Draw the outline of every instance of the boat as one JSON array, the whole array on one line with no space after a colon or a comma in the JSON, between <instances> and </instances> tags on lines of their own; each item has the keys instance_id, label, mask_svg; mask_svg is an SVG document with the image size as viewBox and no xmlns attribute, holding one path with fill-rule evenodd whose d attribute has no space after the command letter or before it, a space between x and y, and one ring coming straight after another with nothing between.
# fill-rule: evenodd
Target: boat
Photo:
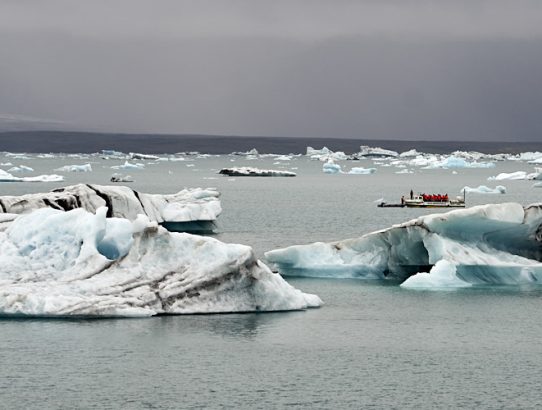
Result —
<instances>
[{"instance_id":1,"label":"boat","mask_svg":"<svg viewBox=\"0 0 542 410\"><path fill-rule=\"evenodd\" d=\"M465 208L465 194L462 196L457 196L455 199L449 198L447 194L442 195L440 194L423 194L413 195L412 192L410 198L401 197L401 203L391 203L381 202L376 206L384 208L391 207L426 208Z\"/></svg>"}]
</instances>

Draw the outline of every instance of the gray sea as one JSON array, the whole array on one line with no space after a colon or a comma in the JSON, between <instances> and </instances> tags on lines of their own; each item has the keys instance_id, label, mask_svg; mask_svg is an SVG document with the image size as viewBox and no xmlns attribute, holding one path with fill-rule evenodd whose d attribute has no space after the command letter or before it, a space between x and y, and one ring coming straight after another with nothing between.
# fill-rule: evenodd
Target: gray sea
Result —
<instances>
[{"instance_id":1,"label":"gray sea","mask_svg":"<svg viewBox=\"0 0 542 410\"><path fill-rule=\"evenodd\" d=\"M539 383L542 373L541 287L514 288L502 287L476 288L440 292L404 290L393 284L373 281L291 278L287 281L306 292L318 294L326 303L322 308L298 312L157 317L144 319L61 320L57 319L0 319L0 408L311 408L392 408L405 409L464 408L519 409L542 407ZM393 203L410 190L458 195L462 186L505 185L506 195L467 195L467 205L514 201L526 204L542 201L542 188L532 188L532 181L487 181L488 177L502 172L533 171L533 166L524 162L501 161L492 169L424 170L414 168L415 174L396 174L397 168L378 165L374 175L325 175L321 163L301 157L282 162L272 158L253 160L230 155L173 162L143 161L146 169L125 171L136 180L130 185L141 192L172 193L186 187L217 187L221 193L223 212L219 219L217 239L252 245L258 256L271 249L297 244L356 237L436 210L378 209L374 201L383 198ZM63 165L92 163L92 173L62 173L66 179L63 183L0 183L1 196L43 191L78 182L106 184L121 160L69 157L16 159L0 155L0 162L31 166L36 171L28 175L59 173L52 170ZM292 170L299 175L294 178L233 178L216 175L220 167L243 166ZM342 161L343 168L376 166L371 159L357 162Z\"/></svg>"}]
</instances>

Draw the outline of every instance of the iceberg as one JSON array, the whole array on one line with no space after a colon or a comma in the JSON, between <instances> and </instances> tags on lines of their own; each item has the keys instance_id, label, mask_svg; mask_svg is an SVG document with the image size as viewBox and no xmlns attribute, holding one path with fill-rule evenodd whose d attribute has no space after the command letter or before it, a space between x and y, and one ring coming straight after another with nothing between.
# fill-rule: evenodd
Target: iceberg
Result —
<instances>
[{"instance_id":1,"label":"iceberg","mask_svg":"<svg viewBox=\"0 0 542 410\"><path fill-rule=\"evenodd\" d=\"M214 227L214 221L222 211L217 190L196 188L183 190L175 194L167 195L141 193L124 186L106 186L86 184L78 184L71 186L56 189L47 193L30 194L19 196L0 196L0 212L19 214L26 213L39 208L51 208L63 211L67 211L78 208L83 208L90 212L94 212L101 207L107 206L108 210L107 217L125 218L132 221L137 219L140 214L146 215L150 220L161 224L168 229L173 231L210 232Z\"/></svg>"},{"instance_id":2,"label":"iceberg","mask_svg":"<svg viewBox=\"0 0 542 410\"><path fill-rule=\"evenodd\" d=\"M86 163L88 164L78 165L66 165L57 169L55 169L55 171L60 172L91 172L92 168L90 163Z\"/></svg>"},{"instance_id":3,"label":"iceberg","mask_svg":"<svg viewBox=\"0 0 542 410\"><path fill-rule=\"evenodd\" d=\"M491 188L484 185L481 185L476 188L468 187L470 186L466 186L459 192L463 193L467 193L488 194L505 194L506 192L506 187L499 185L494 188Z\"/></svg>"},{"instance_id":4,"label":"iceberg","mask_svg":"<svg viewBox=\"0 0 542 410\"><path fill-rule=\"evenodd\" d=\"M296 176L296 173L288 171L278 170L269 170L261 169L250 167L234 167L232 168L224 168L219 171L219 174L230 176L241 176L264 177L292 177Z\"/></svg>"},{"instance_id":5,"label":"iceberg","mask_svg":"<svg viewBox=\"0 0 542 410\"><path fill-rule=\"evenodd\" d=\"M134 163L130 163L129 161L125 161L125 163L121 165L111 166L112 169L126 169L139 170L144 169L144 164Z\"/></svg>"},{"instance_id":6,"label":"iceberg","mask_svg":"<svg viewBox=\"0 0 542 410\"><path fill-rule=\"evenodd\" d=\"M376 168L369 168L357 167L353 167L349 172L348 170L348 174L359 175L367 175L372 174L376 172Z\"/></svg>"},{"instance_id":7,"label":"iceberg","mask_svg":"<svg viewBox=\"0 0 542 410\"><path fill-rule=\"evenodd\" d=\"M518 172L508 173L501 173L496 176L492 177L489 177L488 180L494 180L498 181L503 180L523 180L527 179L527 172L523 171L516 171Z\"/></svg>"},{"instance_id":8,"label":"iceberg","mask_svg":"<svg viewBox=\"0 0 542 410\"><path fill-rule=\"evenodd\" d=\"M129 175L124 175L116 173L112 175L110 179L111 182L119 183L129 183L134 182L133 178Z\"/></svg>"},{"instance_id":9,"label":"iceberg","mask_svg":"<svg viewBox=\"0 0 542 410\"><path fill-rule=\"evenodd\" d=\"M389 150L378 147L371 147L363 145L361 146L360 147L360 151L357 155L357 156L366 157L398 157L399 155L400 154L395 151Z\"/></svg>"},{"instance_id":10,"label":"iceberg","mask_svg":"<svg viewBox=\"0 0 542 410\"><path fill-rule=\"evenodd\" d=\"M339 174L364 175L368 175L372 174L376 172L376 168L352 167L349 172L344 172L339 164L337 164L332 160L327 160L329 161L323 164L323 172L327 174Z\"/></svg>"},{"instance_id":11,"label":"iceberg","mask_svg":"<svg viewBox=\"0 0 542 410\"><path fill-rule=\"evenodd\" d=\"M333 161L329 161L323 164L323 172L327 174L334 174L341 173L342 171L342 169L340 165L339 164L335 164Z\"/></svg>"},{"instance_id":12,"label":"iceberg","mask_svg":"<svg viewBox=\"0 0 542 410\"><path fill-rule=\"evenodd\" d=\"M64 177L59 175L54 174L48 175L46 174L37 176L29 177L16 177L9 173L0 169L0 182L59 182L64 180Z\"/></svg>"},{"instance_id":13,"label":"iceberg","mask_svg":"<svg viewBox=\"0 0 542 410\"><path fill-rule=\"evenodd\" d=\"M146 154L138 153L129 153L129 155L131 159L144 160L158 160L159 158L158 156Z\"/></svg>"},{"instance_id":14,"label":"iceberg","mask_svg":"<svg viewBox=\"0 0 542 410\"><path fill-rule=\"evenodd\" d=\"M268 267L256 259L250 246L226 244L212 238L196 236L184 233L170 233L142 215L133 221L120 218L107 218L108 209L101 207L94 214L80 208L66 212L48 208L17 216L0 234L0 315L43 316L144 317L162 314L183 314L297 310L320 306L322 302L316 295L305 294L289 285L280 275L272 273Z\"/></svg>"},{"instance_id":15,"label":"iceberg","mask_svg":"<svg viewBox=\"0 0 542 410\"><path fill-rule=\"evenodd\" d=\"M514 285L542 283L542 203L524 207L516 203L482 205L445 213L422 216L416 219L356 238L328 243L319 242L306 245L297 245L264 253L266 260L275 266L284 276L307 276L340 278L387 279L403 282L410 277L419 274L418 279L405 283L405 287L417 283L431 283L438 288L445 282L447 286L463 286L464 282L473 285ZM435 274L428 280L426 276Z\"/></svg>"},{"instance_id":16,"label":"iceberg","mask_svg":"<svg viewBox=\"0 0 542 410\"><path fill-rule=\"evenodd\" d=\"M20 165L20 166L13 167L9 169L8 170L9 173L16 172L32 172L35 170L32 168L24 165Z\"/></svg>"},{"instance_id":17,"label":"iceberg","mask_svg":"<svg viewBox=\"0 0 542 410\"><path fill-rule=\"evenodd\" d=\"M478 161L469 162L465 159L460 157L450 156L446 157L440 161L433 162L426 165L425 169L443 168L447 169L454 168L492 168L496 165L492 162L476 162Z\"/></svg>"}]
</instances>

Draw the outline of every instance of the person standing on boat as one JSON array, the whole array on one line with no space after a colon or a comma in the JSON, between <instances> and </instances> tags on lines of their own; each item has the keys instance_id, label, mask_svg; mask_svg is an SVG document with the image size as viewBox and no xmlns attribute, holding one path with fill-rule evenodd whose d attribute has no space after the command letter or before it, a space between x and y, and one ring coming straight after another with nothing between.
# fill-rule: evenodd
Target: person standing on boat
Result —
<instances>
[{"instance_id":1,"label":"person standing on boat","mask_svg":"<svg viewBox=\"0 0 542 410\"><path fill-rule=\"evenodd\" d=\"M413 197L413 191L411 188L410 193L410 198L412 201Z\"/></svg>"},{"instance_id":2,"label":"person standing on boat","mask_svg":"<svg viewBox=\"0 0 542 410\"><path fill-rule=\"evenodd\" d=\"M404 206L405 204L405 199L403 195L401 198L401 205Z\"/></svg>"}]
</instances>

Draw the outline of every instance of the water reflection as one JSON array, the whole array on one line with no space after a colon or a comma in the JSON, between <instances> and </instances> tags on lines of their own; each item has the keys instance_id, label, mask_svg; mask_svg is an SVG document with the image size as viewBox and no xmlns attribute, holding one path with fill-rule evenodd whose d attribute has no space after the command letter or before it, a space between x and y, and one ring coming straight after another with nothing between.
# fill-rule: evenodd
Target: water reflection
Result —
<instances>
[{"instance_id":1,"label":"water reflection","mask_svg":"<svg viewBox=\"0 0 542 410\"><path fill-rule=\"evenodd\" d=\"M283 321L288 320L292 317L298 315L303 315L307 312L300 311L296 312L280 312L258 313L230 314L208 315L174 316L163 316L156 318L153 327L158 325L166 331L173 329L181 333L189 333L193 334L202 333L206 333L221 337L234 338L253 339L265 332L279 326Z\"/></svg>"}]
</instances>

